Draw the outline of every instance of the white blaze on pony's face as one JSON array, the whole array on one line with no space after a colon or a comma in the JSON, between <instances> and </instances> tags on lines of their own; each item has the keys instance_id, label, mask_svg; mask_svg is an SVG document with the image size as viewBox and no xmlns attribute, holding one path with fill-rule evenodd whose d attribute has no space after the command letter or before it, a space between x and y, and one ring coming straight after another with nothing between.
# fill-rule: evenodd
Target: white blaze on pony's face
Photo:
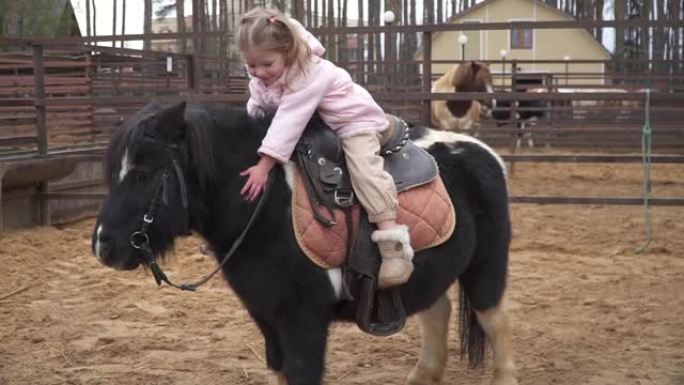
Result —
<instances>
[{"instance_id":1,"label":"white blaze on pony's face","mask_svg":"<svg viewBox=\"0 0 684 385\"><path fill-rule=\"evenodd\" d=\"M126 149L122 158L119 173L119 183L122 183L124 179L133 166L129 157L129 153L128 149Z\"/></svg>"}]
</instances>

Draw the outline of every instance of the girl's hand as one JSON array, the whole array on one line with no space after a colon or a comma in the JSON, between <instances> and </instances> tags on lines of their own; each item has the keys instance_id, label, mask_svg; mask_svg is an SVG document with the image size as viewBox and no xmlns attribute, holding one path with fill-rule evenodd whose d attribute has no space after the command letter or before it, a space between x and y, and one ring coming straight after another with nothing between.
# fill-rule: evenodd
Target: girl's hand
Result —
<instances>
[{"instance_id":1,"label":"girl's hand","mask_svg":"<svg viewBox=\"0 0 684 385\"><path fill-rule=\"evenodd\" d=\"M241 172L240 171L240 176L247 176L248 178L240 193L249 201L254 201L261 193L265 188L269 175L270 171L276 163L275 159L267 156L263 155L260 161L255 165Z\"/></svg>"}]
</instances>

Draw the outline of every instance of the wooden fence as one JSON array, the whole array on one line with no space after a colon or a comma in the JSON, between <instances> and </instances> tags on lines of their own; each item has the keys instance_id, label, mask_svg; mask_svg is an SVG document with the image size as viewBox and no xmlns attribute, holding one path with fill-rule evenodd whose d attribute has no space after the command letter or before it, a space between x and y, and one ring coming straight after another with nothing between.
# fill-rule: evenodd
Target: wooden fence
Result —
<instances>
[{"instance_id":1,"label":"wooden fence","mask_svg":"<svg viewBox=\"0 0 684 385\"><path fill-rule=\"evenodd\" d=\"M92 169L80 173L80 179L55 181L37 172L24 196L37 201L39 222L49 223L49 211L61 212L56 203L103 196L93 161L100 156L113 130L153 98L166 103L180 100L203 101L243 105L247 97L247 78L241 63L231 59L93 46L83 42L108 41L114 37L19 40L0 37L0 43L13 43L18 49L0 54L0 181L10 187L20 165L40 158L60 161L69 158L79 167L84 164ZM519 65L534 62L495 60L486 62L494 71L495 93L433 94L429 92L432 81L442 74L431 71L433 64L455 64L459 62L431 60L431 33L472 28L466 25L421 26L336 28L316 30L317 34L331 41L337 36L368 34L384 39L388 33L422 33L424 42L422 60L392 60L388 61L346 60L340 62L358 82L366 87L386 110L413 122L429 124L429 104L436 99L460 100L483 99L544 101L546 115L524 133L541 146L610 150L633 154L639 151L645 121L650 120L653 131L654 162L684 163L680 155L684 147L684 75L680 73L627 75L609 68L638 64L645 68L663 67L659 62L628 63L602 62L608 70L599 74L574 70L591 61L581 60L556 61L561 71L539 75L518 71ZM521 133L515 120L502 123L485 120L473 134L500 149L514 144ZM512 197L512 202L636 204L640 198L605 199L598 197ZM513 22L484 24L477 27L505 29L517 27L548 28L587 27L565 22ZM569 159L559 155L545 158L525 158L510 151L503 156L509 162L528 162L607 161L591 155ZM152 39L195 38L194 34L156 34ZM525 92L531 77L535 78L535 87L545 89L543 93ZM653 204L683 204L679 199L656 200ZM206 33L204 39L219 38L219 33ZM61 175L65 169L56 167L53 175ZM566 84L573 84L574 92L568 92ZM618 158L624 163L636 159ZM137 39L141 36L129 36L122 39Z\"/></svg>"}]
</instances>

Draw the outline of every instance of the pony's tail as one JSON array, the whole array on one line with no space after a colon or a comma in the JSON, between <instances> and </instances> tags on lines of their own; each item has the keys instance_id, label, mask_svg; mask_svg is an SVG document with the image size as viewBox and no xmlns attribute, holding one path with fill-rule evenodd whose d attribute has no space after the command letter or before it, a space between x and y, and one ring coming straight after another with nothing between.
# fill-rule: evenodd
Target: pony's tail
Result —
<instances>
[{"instance_id":1,"label":"pony's tail","mask_svg":"<svg viewBox=\"0 0 684 385\"><path fill-rule=\"evenodd\" d=\"M459 326L460 352L461 359L467 356L469 366L474 368L482 365L484 361L486 349L486 336L484 331L479 323L475 312L472 307L464 288L463 284L459 282L460 291L459 298L459 317L460 321Z\"/></svg>"}]
</instances>

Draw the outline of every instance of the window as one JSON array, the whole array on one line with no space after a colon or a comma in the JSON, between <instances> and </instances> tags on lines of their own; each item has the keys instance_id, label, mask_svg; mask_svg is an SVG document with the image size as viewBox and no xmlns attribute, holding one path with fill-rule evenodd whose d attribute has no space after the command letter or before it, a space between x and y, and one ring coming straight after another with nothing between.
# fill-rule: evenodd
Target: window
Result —
<instances>
[{"instance_id":1,"label":"window","mask_svg":"<svg viewBox=\"0 0 684 385\"><path fill-rule=\"evenodd\" d=\"M533 29L512 29L510 32L510 49L532 49L533 35Z\"/></svg>"}]
</instances>

